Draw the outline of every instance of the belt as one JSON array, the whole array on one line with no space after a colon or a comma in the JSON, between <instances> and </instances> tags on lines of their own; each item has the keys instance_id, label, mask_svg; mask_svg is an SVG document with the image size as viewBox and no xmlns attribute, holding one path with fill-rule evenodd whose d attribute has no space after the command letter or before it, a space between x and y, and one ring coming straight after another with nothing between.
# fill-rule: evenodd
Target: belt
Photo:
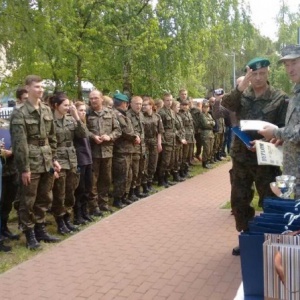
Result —
<instances>
[{"instance_id":1,"label":"belt","mask_svg":"<svg viewBox=\"0 0 300 300\"><path fill-rule=\"evenodd\" d=\"M29 144L42 147L42 146L49 145L48 139L47 138L45 139L28 139L27 143L28 141L28 145Z\"/></svg>"},{"instance_id":2,"label":"belt","mask_svg":"<svg viewBox=\"0 0 300 300\"><path fill-rule=\"evenodd\" d=\"M67 141L65 142L59 143L58 142L57 147L72 147L73 146L73 142L71 141Z\"/></svg>"}]
</instances>

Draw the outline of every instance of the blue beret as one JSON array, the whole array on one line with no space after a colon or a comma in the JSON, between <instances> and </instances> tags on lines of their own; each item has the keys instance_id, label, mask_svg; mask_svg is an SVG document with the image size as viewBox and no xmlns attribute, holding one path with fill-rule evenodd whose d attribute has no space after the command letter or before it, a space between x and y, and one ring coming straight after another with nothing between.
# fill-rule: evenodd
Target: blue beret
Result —
<instances>
[{"instance_id":1,"label":"blue beret","mask_svg":"<svg viewBox=\"0 0 300 300\"><path fill-rule=\"evenodd\" d=\"M284 61L285 60L295 59L300 57L300 45L289 45L283 48L281 53L281 57L279 61L280 62Z\"/></svg>"},{"instance_id":2,"label":"blue beret","mask_svg":"<svg viewBox=\"0 0 300 300\"><path fill-rule=\"evenodd\" d=\"M268 67L270 65L270 61L268 59L264 58L256 57L258 58L255 58L251 60L247 63L247 66L254 71L255 71L261 68Z\"/></svg>"},{"instance_id":3,"label":"blue beret","mask_svg":"<svg viewBox=\"0 0 300 300\"><path fill-rule=\"evenodd\" d=\"M116 93L113 95L113 99L119 100L120 101L129 102L128 96L124 94L120 93Z\"/></svg>"}]
</instances>

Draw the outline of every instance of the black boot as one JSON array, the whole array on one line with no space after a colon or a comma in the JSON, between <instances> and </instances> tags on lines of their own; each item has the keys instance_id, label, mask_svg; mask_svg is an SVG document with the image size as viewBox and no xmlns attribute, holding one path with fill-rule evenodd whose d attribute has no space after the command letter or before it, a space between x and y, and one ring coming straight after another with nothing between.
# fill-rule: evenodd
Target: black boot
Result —
<instances>
[{"instance_id":1,"label":"black boot","mask_svg":"<svg viewBox=\"0 0 300 300\"><path fill-rule=\"evenodd\" d=\"M77 225L84 225L88 223L88 221L83 218L82 213L81 207L78 204L77 206L73 208L74 212L74 224Z\"/></svg>"},{"instance_id":2,"label":"black boot","mask_svg":"<svg viewBox=\"0 0 300 300\"><path fill-rule=\"evenodd\" d=\"M0 237L0 252L9 252L13 249L9 246L4 245L3 239Z\"/></svg>"},{"instance_id":3,"label":"black boot","mask_svg":"<svg viewBox=\"0 0 300 300\"><path fill-rule=\"evenodd\" d=\"M139 198L144 198L148 196L148 193L141 193L140 188L140 186L136 186L134 189L134 191L135 195Z\"/></svg>"},{"instance_id":4,"label":"black boot","mask_svg":"<svg viewBox=\"0 0 300 300\"><path fill-rule=\"evenodd\" d=\"M124 205L129 205L133 203L133 201L129 200L128 197L128 193L126 193L122 196L121 200Z\"/></svg>"},{"instance_id":5,"label":"black boot","mask_svg":"<svg viewBox=\"0 0 300 300\"><path fill-rule=\"evenodd\" d=\"M158 191L154 189L151 181L150 181L146 183L148 184L147 185L149 192L154 193L155 193Z\"/></svg>"},{"instance_id":6,"label":"black boot","mask_svg":"<svg viewBox=\"0 0 300 300\"><path fill-rule=\"evenodd\" d=\"M36 250L40 248L41 247L40 243L36 240L35 233L33 228L31 228L24 231L26 238L26 247L31 250Z\"/></svg>"},{"instance_id":7,"label":"black boot","mask_svg":"<svg viewBox=\"0 0 300 300\"><path fill-rule=\"evenodd\" d=\"M137 201L140 199L135 195L134 190L133 188L130 188L128 196L128 199L133 202Z\"/></svg>"},{"instance_id":8,"label":"black boot","mask_svg":"<svg viewBox=\"0 0 300 300\"><path fill-rule=\"evenodd\" d=\"M94 220L92 216L90 215L89 215L87 207L87 203L83 203L82 205L81 203L81 214L84 220L88 221L89 222L93 222ZM100 209L99 211L101 212Z\"/></svg>"},{"instance_id":9,"label":"black boot","mask_svg":"<svg viewBox=\"0 0 300 300\"><path fill-rule=\"evenodd\" d=\"M176 182L181 182L185 181L185 178L180 177L178 171L174 171L173 174L173 181Z\"/></svg>"},{"instance_id":10,"label":"black boot","mask_svg":"<svg viewBox=\"0 0 300 300\"><path fill-rule=\"evenodd\" d=\"M46 231L45 224L43 223L36 223L35 226L34 230L36 239L38 242L43 241L47 243L56 243L62 240L60 238L51 235Z\"/></svg>"},{"instance_id":11,"label":"black boot","mask_svg":"<svg viewBox=\"0 0 300 300\"><path fill-rule=\"evenodd\" d=\"M63 215L64 222L66 226L69 230L74 232L79 231L79 228L73 224L72 224L71 220L71 216L70 213L66 212L68 213L65 213L64 217Z\"/></svg>"},{"instance_id":12,"label":"black boot","mask_svg":"<svg viewBox=\"0 0 300 300\"><path fill-rule=\"evenodd\" d=\"M170 182L168 178L169 176L169 174L166 174L164 177L164 181L170 186L172 186L176 184L175 182Z\"/></svg>"},{"instance_id":13,"label":"black boot","mask_svg":"<svg viewBox=\"0 0 300 300\"><path fill-rule=\"evenodd\" d=\"M158 186L165 186L163 187L168 188L170 185L165 181L164 177L159 177L158 180Z\"/></svg>"},{"instance_id":14,"label":"black boot","mask_svg":"<svg viewBox=\"0 0 300 300\"><path fill-rule=\"evenodd\" d=\"M9 229L7 225L8 219L6 218L2 218L1 221L1 232L2 236L7 238L11 240L19 240L20 236L21 235L15 234L13 234Z\"/></svg>"},{"instance_id":15,"label":"black boot","mask_svg":"<svg viewBox=\"0 0 300 300\"><path fill-rule=\"evenodd\" d=\"M220 154L220 152L218 152L215 156L215 160L218 161L222 161Z\"/></svg>"},{"instance_id":16,"label":"black boot","mask_svg":"<svg viewBox=\"0 0 300 300\"><path fill-rule=\"evenodd\" d=\"M91 213L92 216L99 217L103 217L104 216L102 211L101 211L99 207L96 207Z\"/></svg>"},{"instance_id":17,"label":"black boot","mask_svg":"<svg viewBox=\"0 0 300 300\"><path fill-rule=\"evenodd\" d=\"M148 187L147 183L143 183L142 186L143 190L143 194L147 194L148 197L150 191Z\"/></svg>"},{"instance_id":18,"label":"black boot","mask_svg":"<svg viewBox=\"0 0 300 300\"><path fill-rule=\"evenodd\" d=\"M210 165L205 161L206 162L202 162L202 167L206 169L212 169L211 165Z\"/></svg>"},{"instance_id":19,"label":"black boot","mask_svg":"<svg viewBox=\"0 0 300 300\"><path fill-rule=\"evenodd\" d=\"M57 225L57 233L63 235L70 234L72 231L68 229L64 221L64 220L63 216L58 216L60 217L55 217L55 218Z\"/></svg>"},{"instance_id":20,"label":"black boot","mask_svg":"<svg viewBox=\"0 0 300 300\"><path fill-rule=\"evenodd\" d=\"M122 203L121 197L114 197L113 206L119 209L121 209L125 207L126 207L126 205Z\"/></svg>"}]
</instances>

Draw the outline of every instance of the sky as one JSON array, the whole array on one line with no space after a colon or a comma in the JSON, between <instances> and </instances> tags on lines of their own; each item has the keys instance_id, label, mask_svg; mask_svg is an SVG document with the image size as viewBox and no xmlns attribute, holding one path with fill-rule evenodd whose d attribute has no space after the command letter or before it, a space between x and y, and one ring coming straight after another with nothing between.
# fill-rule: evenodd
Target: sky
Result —
<instances>
[{"instance_id":1,"label":"sky","mask_svg":"<svg viewBox=\"0 0 300 300\"><path fill-rule=\"evenodd\" d=\"M254 25L260 30L261 34L270 38L274 41L278 39L276 38L277 28L275 19L277 15L280 10L280 6L283 0L245 0L249 3L251 10L251 17ZM297 12L299 4L300 4L300 0L285 0L285 4L288 5L291 12Z\"/></svg>"}]
</instances>

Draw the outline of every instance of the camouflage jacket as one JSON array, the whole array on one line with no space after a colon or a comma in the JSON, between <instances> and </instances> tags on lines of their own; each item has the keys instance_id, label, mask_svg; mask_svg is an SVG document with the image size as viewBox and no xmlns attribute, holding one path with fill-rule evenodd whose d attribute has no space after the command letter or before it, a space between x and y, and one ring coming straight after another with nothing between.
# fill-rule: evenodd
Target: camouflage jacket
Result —
<instances>
[{"instance_id":1,"label":"camouflage jacket","mask_svg":"<svg viewBox=\"0 0 300 300\"><path fill-rule=\"evenodd\" d=\"M184 139L185 139L185 130L183 122L181 117L179 113L175 114L175 119L176 137L176 145L182 145L181 141Z\"/></svg>"},{"instance_id":2,"label":"camouflage jacket","mask_svg":"<svg viewBox=\"0 0 300 300\"><path fill-rule=\"evenodd\" d=\"M214 125L215 127L215 121L212 117L210 113L206 112L208 113L201 113L200 118L201 136L202 138L209 137L214 137L213 130Z\"/></svg>"},{"instance_id":3,"label":"camouflage jacket","mask_svg":"<svg viewBox=\"0 0 300 300\"><path fill-rule=\"evenodd\" d=\"M72 116L68 115L65 116L61 119L57 119L54 114L54 122L56 131L57 143L57 159L62 169L68 169L77 168L77 160L76 151L73 142L74 138L83 138L87 137L87 133L81 121L76 121Z\"/></svg>"},{"instance_id":4,"label":"camouflage jacket","mask_svg":"<svg viewBox=\"0 0 300 300\"><path fill-rule=\"evenodd\" d=\"M39 104L40 108L35 110L34 106L28 101L27 101L18 109L13 110L10 122L10 130L12 142L12 147L17 168L20 173L26 172L41 173L48 171L52 168L52 158L56 158L57 141L55 128L53 120L53 115L49 107L40 102Z\"/></svg>"},{"instance_id":5,"label":"camouflage jacket","mask_svg":"<svg viewBox=\"0 0 300 300\"><path fill-rule=\"evenodd\" d=\"M115 114L112 109L105 108L99 112L94 111L90 109L86 117L87 121L87 126L89 131L89 135L91 143L92 157L95 158L107 158L113 156L113 149L114 141L121 136L121 129L119 123ZM96 135L100 136L105 134L107 135L112 139L109 141L105 141L100 144L96 144L94 140L93 141L93 136Z\"/></svg>"},{"instance_id":6,"label":"camouflage jacket","mask_svg":"<svg viewBox=\"0 0 300 300\"><path fill-rule=\"evenodd\" d=\"M175 129L176 131L175 124L175 115L174 111L165 107L162 107L159 111L158 113L161 117L164 129L164 133L162 136L162 144L173 146L175 145Z\"/></svg>"},{"instance_id":7,"label":"camouflage jacket","mask_svg":"<svg viewBox=\"0 0 300 300\"><path fill-rule=\"evenodd\" d=\"M184 128L185 128L185 138L188 143L195 143L194 130L194 123L193 118L190 112L188 111L179 110L179 114L182 120Z\"/></svg>"},{"instance_id":8,"label":"camouflage jacket","mask_svg":"<svg viewBox=\"0 0 300 300\"><path fill-rule=\"evenodd\" d=\"M195 133L199 133L201 132L200 125L200 117L201 113L200 109L196 107L192 107L190 110L190 112L192 116L194 124L194 129Z\"/></svg>"},{"instance_id":9,"label":"camouflage jacket","mask_svg":"<svg viewBox=\"0 0 300 300\"><path fill-rule=\"evenodd\" d=\"M300 172L299 168L300 162L300 83L294 87L294 96L290 99L286 116L286 124L284 128L279 128L274 131L275 137L284 141L283 146L283 174L293 175L299 178L300 176Z\"/></svg>"},{"instance_id":10,"label":"camouflage jacket","mask_svg":"<svg viewBox=\"0 0 300 300\"><path fill-rule=\"evenodd\" d=\"M140 137L141 142L138 144L134 145L134 153L145 154L145 141L144 122L144 116L142 112L137 113L135 112L131 109L129 109L126 114L127 116L131 121L135 134Z\"/></svg>"},{"instance_id":11,"label":"camouflage jacket","mask_svg":"<svg viewBox=\"0 0 300 300\"><path fill-rule=\"evenodd\" d=\"M284 126L288 102L288 96L282 91L269 86L265 93L257 98L256 97L252 87L250 86L242 93L235 88L231 93L223 95L222 102L223 106L231 111L236 112L236 117L238 122L241 120L263 120L274 124L280 127ZM256 153L248 150L241 140L235 137L231 149L231 156L242 162L246 162L253 165L257 164L257 160ZM248 131L247 133L252 140L263 138L255 131Z\"/></svg>"},{"instance_id":12,"label":"camouflage jacket","mask_svg":"<svg viewBox=\"0 0 300 300\"><path fill-rule=\"evenodd\" d=\"M122 134L119 138L115 140L113 150L114 153L134 153L134 142L137 136L134 131L131 120L127 117L125 112L119 109L114 108L113 110L116 116L120 126Z\"/></svg>"},{"instance_id":13,"label":"camouflage jacket","mask_svg":"<svg viewBox=\"0 0 300 300\"><path fill-rule=\"evenodd\" d=\"M146 143L148 140L153 140L157 141L157 136L158 134L162 134L164 133L164 129L160 115L157 113L153 112L152 115L147 114L149 113L144 113L144 123L145 139Z\"/></svg>"}]
</instances>

